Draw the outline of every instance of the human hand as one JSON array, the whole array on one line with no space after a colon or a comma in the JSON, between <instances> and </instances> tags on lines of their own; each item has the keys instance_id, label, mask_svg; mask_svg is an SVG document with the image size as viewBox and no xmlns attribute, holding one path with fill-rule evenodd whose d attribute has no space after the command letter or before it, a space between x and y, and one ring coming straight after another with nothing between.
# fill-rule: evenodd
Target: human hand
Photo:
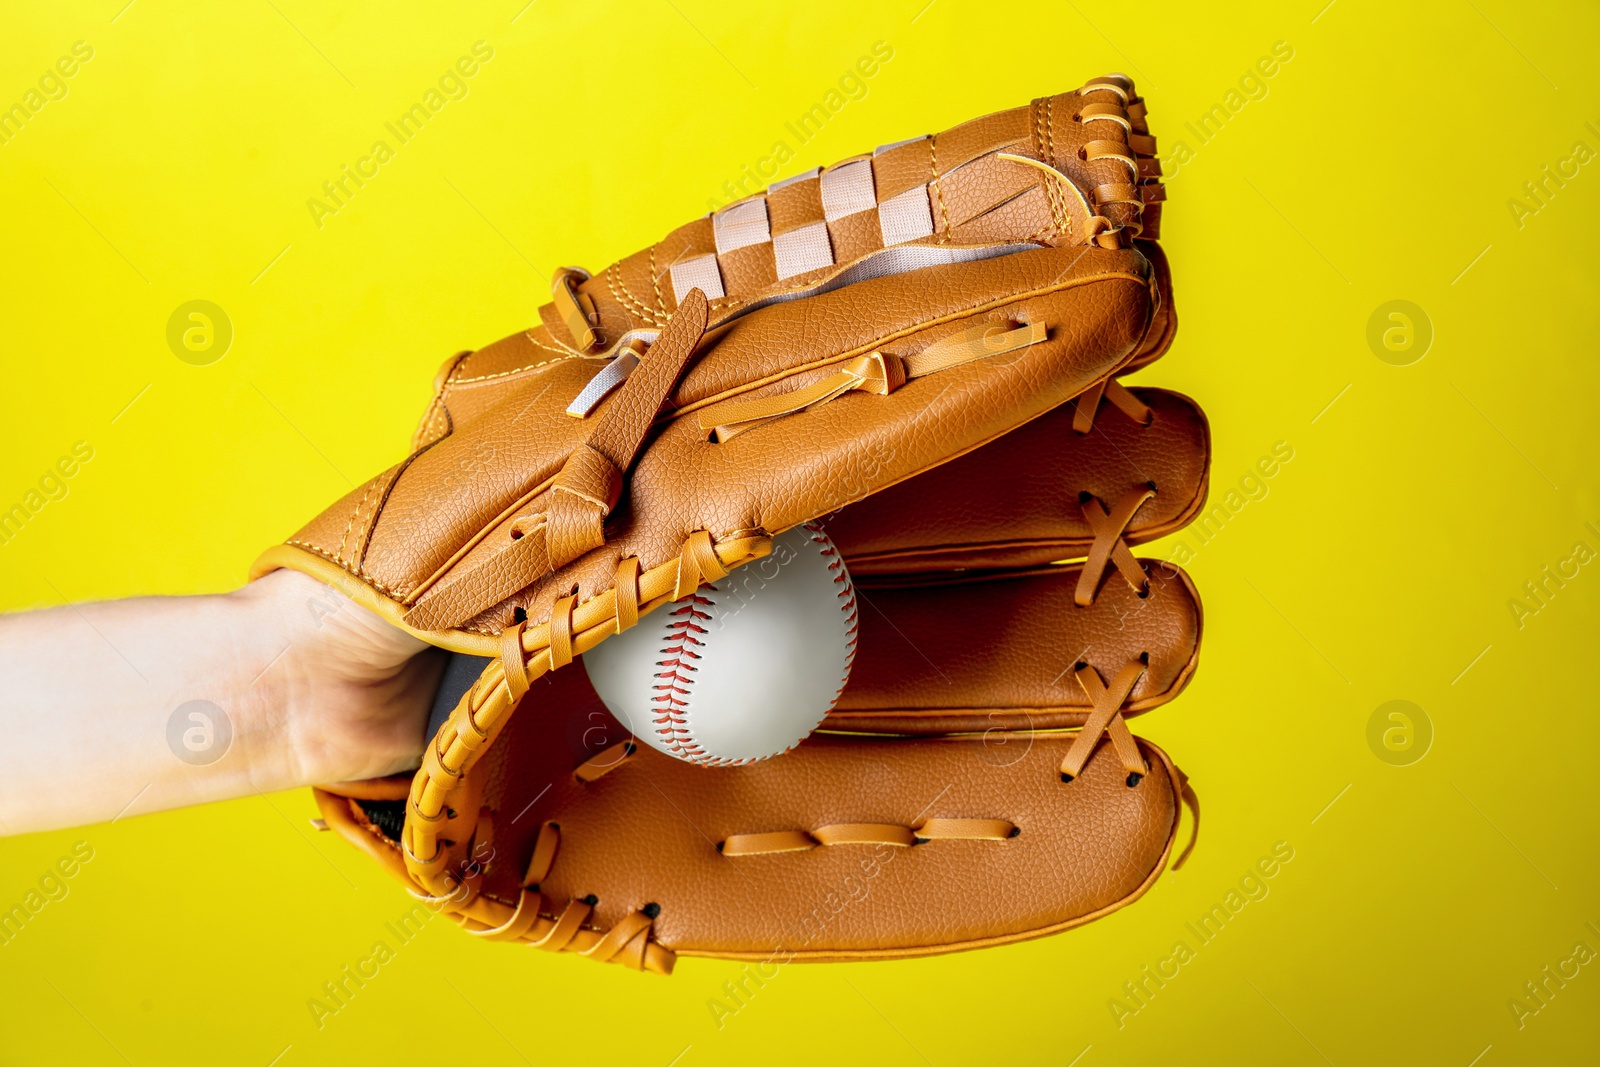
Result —
<instances>
[{"instance_id":1,"label":"human hand","mask_svg":"<svg viewBox=\"0 0 1600 1067\"><path fill-rule=\"evenodd\" d=\"M420 762L428 712L446 660L446 653L391 625L337 591L299 572L279 569L231 594L260 616L263 627L282 633L288 643L281 659L265 672L260 682L281 693L286 713L284 741L297 769L296 777L304 785L376 777L416 768Z\"/></svg>"},{"instance_id":2,"label":"human hand","mask_svg":"<svg viewBox=\"0 0 1600 1067\"><path fill-rule=\"evenodd\" d=\"M419 765L426 719L447 657L312 578L283 569L234 592L208 596L154 597L64 606L0 617L0 734L0 833L18 833L97 822L129 815L301 786L393 774ZM215 750L187 751L174 742L174 725L196 701L223 727Z\"/></svg>"}]
</instances>

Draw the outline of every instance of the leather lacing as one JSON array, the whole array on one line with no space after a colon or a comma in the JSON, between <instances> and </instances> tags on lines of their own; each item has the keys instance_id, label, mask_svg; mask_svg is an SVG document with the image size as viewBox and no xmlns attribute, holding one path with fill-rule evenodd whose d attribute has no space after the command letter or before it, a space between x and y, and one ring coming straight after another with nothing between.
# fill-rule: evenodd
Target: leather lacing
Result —
<instances>
[{"instance_id":1,"label":"leather lacing","mask_svg":"<svg viewBox=\"0 0 1600 1067\"><path fill-rule=\"evenodd\" d=\"M590 922L599 899L591 894L558 905L539 888L556 865L562 832L558 822L548 821L541 825L514 905L480 896L484 870L478 865L470 866L449 895L436 897L413 891L413 895L431 906L454 913L455 920L470 933L483 939L520 942L545 951L570 953L600 962L615 963L635 969L670 975L676 954L652 939L653 926L662 909L655 902L643 904L605 930ZM471 855L492 854L493 819L486 808L477 817ZM575 776L582 782L591 781L623 761L609 750L588 761ZM624 760L635 750L630 741L625 747ZM600 770L589 766L603 760Z\"/></svg>"},{"instance_id":2,"label":"leather lacing","mask_svg":"<svg viewBox=\"0 0 1600 1067\"><path fill-rule=\"evenodd\" d=\"M1077 149L1077 158L1083 162L1116 161L1127 167L1127 181L1101 183L1090 190L1087 198L1072 178L1058 170L1051 160L1055 148L1049 138L1053 104L1051 97L1036 102L1036 149L1046 156L1042 159L1008 152L997 152L996 157L1035 168L1051 179L1046 188L1053 204L1065 201L1079 208L1078 240L1108 248L1125 247L1130 240L1146 233L1154 238L1156 211L1151 210L1151 225L1146 226L1144 211L1166 199L1158 179L1162 171L1155 157L1155 139L1144 132L1144 104L1130 96L1131 83L1119 75L1090 80L1076 94L1087 101L1071 117L1072 121L1089 127L1103 122L1117 128L1103 130L1108 136L1092 136Z\"/></svg>"},{"instance_id":3,"label":"leather lacing","mask_svg":"<svg viewBox=\"0 0 1600 1067\"><path fill-rule=\"evenodd\" d=\"M640 616L663 604L688 597L703 584L726 577L730 566L769 554L772 540L764 531L741 531L715 544L707 531L697 531L686 540L678 558L642 574L637 556L618 561L613 588L579 606L576 594L561 595L552 603L547 624L530 628L524 619L507 628L502 638L500 654L462 699L424 753L423 766L412 787L402 845L409 869L437 895L452 891L436 824L444 818L447 802L490 738L537 677L570 664L575 656L636 624Z\"/></svg>"},{"instance_id":4,"label":"leather lacing","mask_svg":"<svg viewBox=\"0 0 1600 1067\"><path fill-rule=\"evenodd\" d=\"M1108 565L1114 566L1143 599L1150 595L1149 579L1125 539L1126 532L1140 508L1158 493L1156 482L1148 481L1131 487L1109 510L1098 497L1086 491L1080 493L1078 502L1087 524L1094 536L1082 566L1074 597L1076 606L1087 607L1092 604ZM1083 434L1089 433L1103 398L1144 428L1152 425L1153 411L1117 380L1107 378L1074 398L1073 431Z\"/></svg>"},{"instance_id":5,"label":"leather lacing","mask_svg":"<svg viewBox=\"0 0 1600 1067\"><path fill-rule=\"evenodd\" d=\"M929 818L912 827L895 824L857 823L829 824L809 830L789 830L731 835L717 845L718 852L726 856L744 856L806 851L819 847L863 844L907 847L943 840L972 840L1005 841L1020 835L1021 829L1011 822L1001 819Z\"/></svg>"},{"instance_id":6,"label":"leather lacing","mask_svg":"<svg viewBox=\"0 0 1600 1067\"><path fill-rule=\"evenodd\" d=\"M1104 734L1127 772L1126 785L1137 788L1149 769L1120 711L1149 665L1148 651L1119 669L1109 685L1090 664L1080 660L1073 668L1073 676L1088 698L1092 709L1060 765L1060 781L1071 784L1080 773ZM1109 510L1098 497L1086 491L1079 494L1079 505L1094 538L1082 564L1073 600L1079 608L1092 605L1109 567L1114 567L1143 600L1151 594L1150 579L1126 542L1126 532L1138 510L1158 492L1152 480L1130 488ZM1143 427L1153 422L1152 410L1115 379L1108 378L1076 397L1073 427L1077 433L1089 433L1103 398Z\"/></svg>"},{"instance_id":7,"label":"leather lacing","mask_svg":"<svg viewBox=\"0 0 1600 1067\"><path fill-rule=\"evenodd\" d=\"M783 417L818 407L854 390L881 396L890 394L910 380L957 367L987 357L1016 351L1047 340L1050 332L1044 323L1010 322L1003 326L982 322L938 339L916 354L900 356L878 350L854 358L831 375L808 386L771 396L747 400L734 400L715 405L699 414L699 424L718 443Z\"/></svg>"}]
</instances>

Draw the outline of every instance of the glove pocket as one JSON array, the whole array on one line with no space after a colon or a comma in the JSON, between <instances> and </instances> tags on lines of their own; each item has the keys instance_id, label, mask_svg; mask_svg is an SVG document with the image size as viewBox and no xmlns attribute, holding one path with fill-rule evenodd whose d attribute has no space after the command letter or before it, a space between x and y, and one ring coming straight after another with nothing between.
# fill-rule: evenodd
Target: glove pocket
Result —
<instances>
[{"instance_id":1,"label":"glove pocket","mask_svg":"<svg viewBox=\"0 0 1600 1067\"><path fill-rule=\"evenodd\" d=\"M644 747L614 745L572 773L530 773L527 764L488 792L480 827L493 824L493 843L474 919L479 931L503 927L517 906L541 914L523 939L537 943L551 935L572 901L579 901L596 941L638 924L635 966L660 970L681 955L787 962L910 957L1002 944L1061 931L1113 912L1147 891L1171 857L1188 784L1160 748L1138 741L1144 772L1130 775L1116 756L1099 751L1070 782L1058 772L1073 735L1000 734L963 738L812 738L784 756L743 767L711 770L681 762Z\"/></svg>"}]
</instances>

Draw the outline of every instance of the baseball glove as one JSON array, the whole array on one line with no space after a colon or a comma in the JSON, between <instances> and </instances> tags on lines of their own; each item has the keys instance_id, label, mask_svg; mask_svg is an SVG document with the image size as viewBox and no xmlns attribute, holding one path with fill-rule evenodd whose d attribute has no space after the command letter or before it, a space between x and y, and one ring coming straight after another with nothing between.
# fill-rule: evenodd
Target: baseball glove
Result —
<instances>
[{"instance_id":1,"label":"baseball glove","mask_svg":"<svg viewBox=\"0 0 1600 1067\"><path fill-rule=\"evenodd\" d=\"M286 543L265 552L253 573L290 566L330 583L394 623L448 650L492 658L428 745L396 826L392 782L320 793L330 825L339 826L476 931L666 970L675 945L736 955L771 949L768 920L728 924L716 933L708 894L697 924L669 937L665 904L637 896L658 866L697 884L681 844L613 836L587 873L568 845L555 866L559 819L499 818L535 777L556 772L539 738L559 709L594 703L573 676L557 669L642 616L769 552L773 533L843 511L870 506L876 493L948 495L924 475L1077 399L1075 430L1114 405L1125 417L1150 422L1151 408L1110 379L1160 356L1176 325L1165 259L1156 241L1163 194L1142 102L1125 76L798 175L670 234L598 274L558 270L540 325L446 362L408 458L345 497ZM943 711L1038 713L1047 721L1084 727L1074 738L1038 736L1023 760L1054 762L1085 785L1063 804L1040 791L1030 803L1043 821L1012 884L1042 886L1058 874L1068 840L1096 852L1069 901L1053 891L1008 920L877 930L864 912L857 933L800 951L816 958L920 953L1032 935L1070 925L1136 894L1160 870L1186 788L1165 755L1133 741L1121 721L1126 700L1159 703L1189 676L1186 665L1160 683L1128 664L1105 676L1087 662L1062 666L1082 692L1022 706L1008 678L972 679L983 700ZM941 522L940 506L974 513L971 479L951 481L947 500L921 509L932 538L899 528L898 513L862 525L864 568L1009 566L1015 573L937 588L894 578L874 594L916 614L920 597L964 597L961 649L999 664L1011 618L990 609L1009 594L1105 617L1108 569L1146 593L1134 614L1168 602L1192 605L1189 634L1198 636L1198 611L1186 578L1133 560L1127 545L1147 527L1155 536L1181 522L1190 509L1152 506L1154 489L1075 500L1076 514L1018 528ZM881 837L1011 842L1016 769L957 775L989 743L971 740L821 742L751 771L777 795L842 797L861 760L880 764L889 751L905 781L968 780L958 807L996 813L927 817L892 806L898 822L855 821ZM765 857L776 833L839 842L803 805L770 806L697 782L731 820L784 817L783 831L729 825L719 860ZM609 795L658 796L680 774L706 771L630 753L628 774L606 775ZM644 810L577 802L578 793L553 787L545 800L625 834L643 829ZM1128 782L1151 782L1109 801L1093 748L1109 736ZM557 916L546 908L568 878L622 878L604 900L574 894ZM1023 567L1088 547L1072 579ZM853 704L848 690L838 715L921 715L921 707ZM1013 450L1002 457L1013 486L1028 481L1037 457ZM773 866L766 877L776 900L808 882ZM1106 825L1141 845L1106 855ZM929 715L927 733L942 733L960 714Z\"/></svg>"},{"instance_id":2,"label":"baseball glove","mask_svg":"<svg viewBox=\"0 0 1600 1067\"><path fill-rule=\"evenodd\" d=\"M913 956L1005 943L1068 929L1128 904L1152 885L1173 852L1181 804L1199 805L1182 774L1159 748L1132 737L1124 720L1173 699L1194 671L1201 627L1200 603L1186 574L1164 562L1124 559L1131 546L1181 526L1204 505L1209 445L1204 417L1189 399L1142 388L1127 394L1142 422L1103 410L1092 434L1072 431L1082 400L958 460L852 506L825 522L853 569L861 620L853 675L823 729L784 757L711 771L634 743L599 701L582 670L551 672L534 683L528 698L540 711L514 717L467 775L442 832L473 838L453 894L431 901L475 934L666 973L680 953L772 963ZM327 787L316 793L324 820L409 883L401 844L410 779ZM1013 566L904 575L905 561L963 565L999 561ZM942 526L944 501L964 490L978 509ZM699 592L699 600L739 594L737 573ZM1033 566L1037 557L1086 556L1081 564Z\"/></svg>"}]
</instances>

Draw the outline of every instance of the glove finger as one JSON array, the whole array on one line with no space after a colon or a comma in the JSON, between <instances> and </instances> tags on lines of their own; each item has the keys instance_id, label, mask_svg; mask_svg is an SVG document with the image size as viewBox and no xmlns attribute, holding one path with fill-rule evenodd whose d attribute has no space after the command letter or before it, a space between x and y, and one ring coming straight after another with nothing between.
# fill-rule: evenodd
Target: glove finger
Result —
<instances>
[{"instance_id":1,"label":"glove finger","mask_svg":"<svg viewBox=\"0 0 1600 1067\"><path fill-rule=\"evenodd\" d=\"M947 580L929 577L856 582L859 622L857 653L849 682L824 723L824 729L915 734L1058 728L1083 725L1093 703L1074 673L1081 662L1108 682L1131 663L1144 662L1145 669L1121 710L1128 717L1172 701L1188 683L1197 664L1202 622L1200 599L1186 573L1167 563L1143 560L1149 595L1143 596L1119 574L1108 574L1091 605L1079 609L1073 602L1079 567L1069 566Z\"/></svg>"},{"instance_id":2,"label":"glove finger","mask_svg":"<svg viewBox=\"0 0 1600 1067\"><path fill-rule=\"evenodd\" d=\"M971 568L1026 567L1087 556L1094 537L1081 497L1085 492L1110 510L1127 493L1154 483L1155 495L1135 512L1121 539L1130 546L1167 535L1187 524L1205 503L1210 453L1209 431L1203 411L1187 396L1164 390L1143 388L1130 390L1149 410L1149 421L1142 424L1102 398L1089 433L1074 432L1075 405L1065 405L970 453L844 508L824 523L825 530L845 557L853 576Z\"/></svg>"}]
</instances>

